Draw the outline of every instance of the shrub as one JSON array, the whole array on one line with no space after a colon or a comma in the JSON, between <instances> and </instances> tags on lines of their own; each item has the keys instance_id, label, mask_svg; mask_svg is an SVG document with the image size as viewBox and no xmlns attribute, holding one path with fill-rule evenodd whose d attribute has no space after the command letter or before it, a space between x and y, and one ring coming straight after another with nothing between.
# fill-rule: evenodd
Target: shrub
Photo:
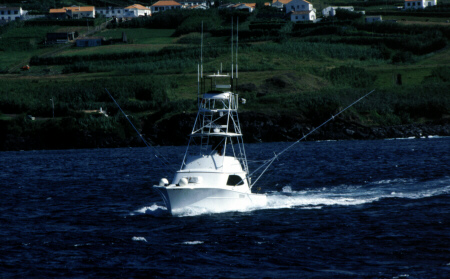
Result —
<instances>
[{"instance_id":1,"label":"shrub","mask_svg":"<svg viewBox=\"0 0 450 279\"><path fill-rule=\"evenodd\" d=\"M362 15L361 13L349 11L344 9L338 9L337 8L335 17L340 20L353 20L358 19L362 17Z\"/></svg>"},{"instance_id":2,"label":"shrub","mask_svg":"<svg viewBox=\"0 0 450 279\"><path fill-rule=\"evenodd\" d=\"M334 85L341 86L349 86L359 88L365 88L371 86L375 80L376 77L366 72L365 69L351 66L341 66L328 71L324 76L331 81Z\"/></svg>"},{"instance_id":3,"label":"shrub","mask_svg":"<svg viewBox=\"0 0 450 279\"><path fill-rule=\"evenodd\" d=\"M393 64L406 63L410 63L414 62L414 59L412 53L407 51L398 51L400 52L396 52L392 57L392 62Z\"/></svg>"}]
</instances>

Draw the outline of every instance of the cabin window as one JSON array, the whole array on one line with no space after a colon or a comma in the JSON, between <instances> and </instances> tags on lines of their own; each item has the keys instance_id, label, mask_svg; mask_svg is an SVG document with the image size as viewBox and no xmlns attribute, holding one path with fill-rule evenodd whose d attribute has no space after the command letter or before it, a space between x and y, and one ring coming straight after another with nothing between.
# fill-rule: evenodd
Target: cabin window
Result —
<instances>
[{"instance_id":1,"label":"cabin window","mask_svg":"<svg viewBox=\"0 0 450 279\"><path fill-rule=\"evenodd\" d=\"M227 184L229 186L243 185L244 184L243 180L240 176L236 175L231 175L228 177Z\"/></svg>"}]
</instances>

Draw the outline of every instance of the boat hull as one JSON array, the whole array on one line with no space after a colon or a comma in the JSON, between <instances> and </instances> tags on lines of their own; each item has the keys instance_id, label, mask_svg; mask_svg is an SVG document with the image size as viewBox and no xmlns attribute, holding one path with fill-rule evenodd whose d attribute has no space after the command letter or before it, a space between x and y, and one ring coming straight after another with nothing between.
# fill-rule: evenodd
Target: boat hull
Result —
<instances>
[{"instance_id":1,"label":"boat hull","mask_svg":"<svg viewBox=\"0 0 450 279\"><path fill-rule=\"evenodd\" d=\"M212 212L220 212L244 210L249 208L262 207L267 204L267 198L265 194L257 194L221 188L211 188L203 187L199 188L177 187L153 186L161 195L167 207L171 214L190 208L200 208Z\"/></svg>"}]
</instances>

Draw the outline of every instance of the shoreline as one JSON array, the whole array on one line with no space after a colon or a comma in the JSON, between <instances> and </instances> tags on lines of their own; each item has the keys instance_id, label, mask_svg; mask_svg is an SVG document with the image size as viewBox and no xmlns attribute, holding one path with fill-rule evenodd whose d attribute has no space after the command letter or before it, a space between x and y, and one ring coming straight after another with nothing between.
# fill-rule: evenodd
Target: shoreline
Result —
<instances>
[{"instance_id":1,"label":"shoreline","mask_svg":"<svg viewBox=\"0 0 450 279\"><path fill-rule=\"evenodd\" d=\"M10 134L0 135L0 151L41 150L106 148L137 147L145 146L138 135L123 136L118 133L104 133L96 131L92 132L83 130L57 131L50 131L36 131L19 136ZM381 140L438 137L450 137L450 119L446 118L424 123L389 126L367 126L337 118L308 136L305 141L368 140ZM292 117L283 115L274 117L252 112L242 112L239 117L244 136L244 143L273 142L295 142L319 125L301 121ZM190 114L180 114L153 124L149 121L143 122L141 134L154 146L179 146L188 144L188 135L191 131L190 125L196 115Z\"/></svg>"}]
</instances>

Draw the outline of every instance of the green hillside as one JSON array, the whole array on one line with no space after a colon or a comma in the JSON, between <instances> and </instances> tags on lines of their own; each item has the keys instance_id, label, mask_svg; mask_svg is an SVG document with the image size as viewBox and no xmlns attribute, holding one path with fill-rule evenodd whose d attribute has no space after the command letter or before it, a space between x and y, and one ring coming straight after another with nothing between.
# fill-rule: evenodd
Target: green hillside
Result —
<instances>
[{"instance_id":1,"label":"green hillside","mask_svg":"<svg viewBox=\"0 0 450 279\"><path fill-rule=\"evenodd\" d=\"M422 17L410 12L401 16L404 20L367 24L360 14L339 13L335 19L325 19L317 23L294 23L284 20L283 14L271 8L261 7L253 13L222 11L215 9L203 11L173 11L157 14L151 17L107 24L107 19L101 18L91 21L81 20L70 25L64 22L35 21L15 22L0 28L0 127L4 133L18 136L46 129L90 130L125 137L131 136L132 132L104 90L108 89L128 113L134 116L137 126L157 123L179 113L195 111L197 68L200 58L201 22L204 26L203 60L205 73L215 72L222 67L226 73L230 71L230 26L231 18L239 18L239 92L248 102L241 111L271 115L289 115L301 122L312 123L325 119L366 92L376 88L377 93L343 115L343 120L371 127L412 124L449 119L450 115L450 47L450 25L443 15L450 12L440 11L436 17ZM105 41L103 46L83 48L70 45L43 45L46 32L74 32L81 37L93 31L89 36L103 37ZM85 111L107 109L110 117L104 120ZM37 118L31 125L25 115L32 115ZM53 110L50 99L54 100L55 119L51 119ZM26 71L19 69L27 64L31 68Z\"/></svg>"}]
</instances>

